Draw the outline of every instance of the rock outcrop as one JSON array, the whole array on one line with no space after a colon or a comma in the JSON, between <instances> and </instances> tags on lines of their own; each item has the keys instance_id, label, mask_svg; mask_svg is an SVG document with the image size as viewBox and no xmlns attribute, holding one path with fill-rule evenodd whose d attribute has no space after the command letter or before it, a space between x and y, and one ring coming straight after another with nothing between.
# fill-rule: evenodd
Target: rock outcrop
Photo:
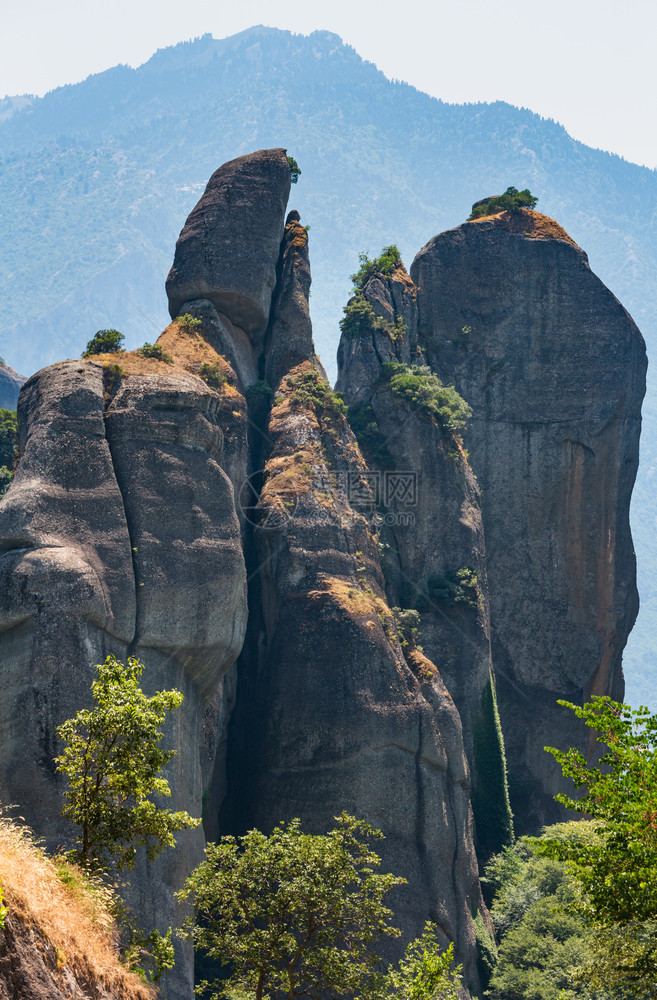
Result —
<instances>
[{"instance_id":1,"label":"rock outcrop","mask_svg":"<svg viewBox=\"0 0 657 1000\"><path fill-rule=\"evenodd\" d=\"M208 838L298 817L309 832L323 832L344 809L384 830L383 865L409 881L392 902L406 941L432 919L444 944L453 940L471 992L483 987L476 955L490 924L479 886L474 835L483 858L513 836L504 761L504 734L519 830L533 829L559 814L551 799L560 784L544 743L584 745L582 731L554 704L560 695L578 701L594 693L622 694L621 654L637 603L627 509L636 467L645 357L641 336L623 308L591 272L584 254L554 222L532 211L480 220L434 238L417 256L409 276L399 261L359 287L339 348L341 398L331 391L314 350L308 302L310 279L307 232L296 211L285 216L291 176L285 149L242 156L217 170L181 233L167 285L172 322L158 340L170 361L123 353L55 364L29 379L19 397L20 459L15 479L0 505L0 799L15 804L51 847L65 842L71 832L60 818L62 784L54 769L57 725L88 703L93 664L110 653L142 659L146 691L177 686L186 698L164 738L178 752L168 768L174 806L202 816ZM178 920L172 894L202 852L199 830L181 836L178 850L138 869L128 893L145 924L163 929ZM169 1000L190 1000L192 955L179 945L178 963L165 988Z\"/></svg>"},{"instance_id":2,"label":"rock outcrop","mask_svg":"<svg viewBox=\"0 0 657 1000\"><path fill-rule=\"evenodd\" d=\"M379 492L378 518L387 594L391 605L421 612L417 642L436 665L460 713L471 774L480 850L485 856L511 842L512 828L504 779L504 748L498 740L481 740L480 732L490 730L488 695L495 687L490 641L486 548L479 489L459 435L435 414L396 390L389 364L399 363L419 387L426 376L412 376L412 371L429 370L418 342L418 290L399 261L390 275L374 274L349 304L347 317L358 307L364 317L353 332L348 322L339 346L339 384Z\"/></svg>"},{"instance_id":3,"label":"rock outcrop","mask_svg":"<svg viewBox=\"0 0 657 1000\"><path fill-rule=\"evenodd\" d=\"M281 818L300 817L309 832L324 832L344 808L385 831L381 852L386 868L409 879L392 903L406 939L420 934L427 918L435 920L443 945L453 940L470 988L479 990L473 913L485 914L473 845L468 772L458 714L435 667L424 657L406 662L384 591L368 471L342 409L314 358L307 302L307 236L294 219L287 226L281 281L273 307L265 360L275 393L273 406L264 426L262 483L247 542L252 587L247 638L238 665L238 696L229 739L228 797L223 811L222 830L237 833L253 827L270 831ZM299 363L304 346L308 357Z\"/></svg>"},{"instance_id":4,"label":"rock outcrop","mask_svg":"<svg viewBox=\"0 0 657 1000\"><path fill-rule=\"evenodd\" d=\"M629 526L629 503L637 467L641 404L645 387L645 344L630 316L590 269L586 255L553 220L526 209L466 223L431 240L416 256L410 273L418 289L418 335L430 366L446 382L453 383L474 411L465 440L481 491L481 506L485 528L493 658L507 748L513 807L520 833L562 816L552 797L560 785L560 772L543 745L587 747L585 732L568 711L557 706L558 697L581 703L595 693L623 697L621 655L638 609L634 555Z\"/></svg>"},{"instance_id":5,"label":"rock outcrop","mask_svg":"<svg viewBox=\"0 0 657 1000\"><path fill-rule=\"evenodd\" d=\"M201 199L190 214L177 242L174 262L166 282L170 313L173 319L180 313L184 303L196 299L207 299L257 344L262 337L267 325L283 231L283 225L291 181L290 169L284 149L272 149L242 156L220 167L212 176Z\"/></svg>"},{"instance_id":6,"label":"rock outcrop","mask_svg":"<svg viewBox=\"0 0 657 1000\"><path fill-rule=\"evenodd\" d=\"M20 375L7 365L0 362L0 408L4 408L12 410L16 409L19 393L21 388L25 381L24 377Z\"/></svg>"},{"instance_id":7,"label":"rock outcrop","mask_svg":"<svg viewBox=\"0 0 657 1000\"><path fill-rule=\"evenodd\" d=\"M20 804L22 814L53 848L66 841L70 832L60 817L62 786L54 771L57 725L89 703L93 666L111 652L123 660L133 654L145 662L144 686L147 691L176 687L186 698L166 737L178 753L169 767L173 806L200 816L203 787L200 756L200 734L205 700L221 696L221 680L240 650L246 623L245 571L232 485L221 465L225 431L235 432L234 400L227 407L199 377L179 370L173 375L123 377L94 360L63 362L30 378L20 397L21 459L13 485L0 506L2 663L0 797L3 802ZM164 929L178 918L172 893L203 849L202 834L198 830L181 835L179 852L149 868L144 864L133 881L132 899L146 923ZM188 997L192 969L181 955L169 996ZM245 419L241 415L242 437L246 439Z\"/></svg>"}]
</instances>

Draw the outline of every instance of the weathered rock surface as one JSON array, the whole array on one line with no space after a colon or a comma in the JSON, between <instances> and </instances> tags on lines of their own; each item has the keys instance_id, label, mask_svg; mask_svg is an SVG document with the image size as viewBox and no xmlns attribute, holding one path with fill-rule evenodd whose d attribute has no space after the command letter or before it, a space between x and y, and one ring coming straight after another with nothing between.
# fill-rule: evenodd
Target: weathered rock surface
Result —
<instances>
[{"instance_id":1,"label":"weathered rock surface","mask_svg":"<svg viewBox=\"0 0 657 1000\"><path fill-rule=\"evenodd\" d=\"M221 166L211 177L204 194L189 216L178 240L173 264L166 283L170 314L175 319L184 303L197 299L207 299L234 324L247 332L254 343L258 343L266 330L283 232L283 223L291 182L290 172L285 149L270 149L242 156Z\"/></svg>"},{"instance_id":2,"label":"weathered rock surface","mask_svg":"<svg viewBox=\"0 0 657 1000\"><path fill-rule=\"evenodd\" d=\"M164 737L178 751L169 768L173 806L203 817L208 837L298 817L308 831L324 832L344 808L384 830L383 865L409 880L393 902L406 941L433 918L444 944L453 940L471 990L479 990L473 913L489 919L482 901L473 842L472 791L481 845L488 851L489 806L508 822L501 741L490 733L497 685L519 828L534 829L559 814L551 799L560 782L543 744L582 744L582 734L555 700L622 693L621 653L637 604L627 510L636 467L645 356L641 337L627 313L591 272L584 254L554 222L532 212L480 220L434 238L418 255L411 271L372 276L363 291L368 322L340 342L340 382L362 452L314 352L308 302L310 274L306 231L295 211L284 222L291 175L284 149L243 156L218 169L182 231L167 285L172 322L158 340L172 364L131 354L56 364L29 379L20 397L21 458L14 482L0 504L0 799L20 805L21 812L52 847L71 834L59 817L62 783L54 771L56 726L88 702L93 665L110 653L143 659L145 690L178 687L186 700ZM201 830L181 836L179 849L137 870L129 895L145 924L163 929L177 920L172 894L203 850ZM439 417L391 390L388 361L425 365L459 391L475 412L464 443ZM391 607L419 610L421 650L401 641ZM166 996L178 1000L191 997L191 955L183 948ZM499 802L480 795L492 758L500 765ZM202 322L196 329L175 318L188 311Z\"/></svg>"},{"instance_id":3,"label":"weathered rock surface","mask_svg":"<svg viewBox=\"0 0 657 1000\"><path fill-rule=\"evenodd\" d=\"M485 541L478 487L459 437L409 400L394 395L382 364L391 361L425 364L418 345L417 314L417 289L401 264L389 277L379 274L371 277L360 294L371 306L375 325L361 328L356 336L342 336L338 352L339 370L338 384L350 409L351 421L360 436L370 470L376 470L379 493L379 522L387 596L392 606L420 611L421 622L417 641L438 669L460 713L474 788L475 815L480 849L484 855L501 848L510 834L509 818L501 831L491 827L490 795L497 795L504 811L505 788L490 788L489 760L483 761L485 778L479 772L474 732L482 723L482 693L493 682ZM475 586L453 591L457 573L467 571ZM487 745L486 757L496 754L500 760L499 773L503 773L503 746Z\"/></svg>"},{"instance_id":4,"label":"weathered rock surface","mask_svg":"<svg viewBox=\"0 0 657 1000\"><path fill-rule=\"evenodd\" d=\"M16 409L19 394L20 390L26 379L20 375L7 365L0 363L0 408L6 408L12 410Z\"/></svg>"},{"instance_id":5,"label":"weathered rock surface","mask_svg":"<svg viewBox=\"0 0 657 1000\"><path fill-rule=\"evenodd\" d=\"M516 217L506 213L460 226L431 240L418 254L410 271L418 290L419 336L430 364L445 382L452 382L475 411L465 439L479 484L486 537L493 656L509 763L513 807L521 833L561 816L552 797L560 785L558 768L543 746L585 745L585 733L556 702L559 697L580 703L594 693L623 697L621 654L638 608L633 547L629 527L629 503L637 466L640 408L644 392L646 359L643 339L627 312L590 269L586 256L554 221L525 209Z\"/></svg>"},{"instance_id":6,"label":"weathered rock surface","mask_svg":"<svg viewBox=\"0 0 657 1000\"><path fill-rule=\"evenodd\" d=\"M275 389L281 378L295 366L310 358L315 358L315 366L320 364L314 353L309 306L309 295L311 280L307 232L301 224L298 212L292 210L287 218L278 267L277 295L273 305L268 339L265 345L265 375L271 386Z\"/></svg>"},{"instance_id":7,"label":"weathered rock surface","mask_svg":"<svg viewBox=\"0 0 657 1000\"><path fill-rule=\"evenodd\" d=\"M205 700L221 698L221 680L240 650L246 622L245 570L232 484L221 466L224 438L220 397L195 375L117 377L96 362L82 361L52 366L30 379L20 399L21 459L15 480L0 507L2 664L0 800L19 804L25 819L55 848L71 833L59 816L61 781L54 775L55 727L89 702L93 665L111 652L123 659L134 654L145 662L144 687L147 692L174 687L184 692L184 705L169 725L167 739L178 751L169 768L173 806L200 816L202 795L201 732ZM181 834L179 850L151 866L142 865L133 880L130 900L147 924L165 929L178 918L173 893L203 849L201 831ZM172 999L190 995L191 953L183 948L167 993Z\"/></svg>"},{"instance_id":8,"label":"weathered rock surface","mask_svg":"<svg viewBox=\"0 0 657 1000\"><path fill-rule=\"evenodd\" d=\"M385 596L376 537L366 515L372 513L366 467L346 421L333 404L310 348L308 360L289 368L279 383L267 426L261 491L248 548L252 582L248 635L238 665L238 690L229 743L228 794L222 817L222 831L240 832L254 826L269 831L278 821L298 816L310 832L324 832L344 808L385 831L381 853L386 868L406 877L410 885L398 891L392 904L406 940L420 933L426 918L435 919L444 945L453 940L471 987L478 987L472 914L483 909L473 846L468 772L458 714L434 666L420 656L413 671L404 658ZM311 334L308 319L287 351L286 323L272 324L267 363L278 379L284 357L292 366L298 347ZM276 301L272 316L305 315L298 302L299 284L281 284L281 299L291 293L294 302ZM300 269L306 265L305 242L298 232L299 246L287 244L290 255L298 254ZM354 492L364 499L364 509L352 503Z\"/></svg>"}]
</instances>

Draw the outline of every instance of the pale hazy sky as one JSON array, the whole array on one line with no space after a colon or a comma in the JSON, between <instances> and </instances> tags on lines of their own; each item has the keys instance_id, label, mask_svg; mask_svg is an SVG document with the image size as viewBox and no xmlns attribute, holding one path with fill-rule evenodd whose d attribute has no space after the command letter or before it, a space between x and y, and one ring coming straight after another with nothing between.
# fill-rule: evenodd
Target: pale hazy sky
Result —
<instances>
[{"instance_id":1,"label":"pale hazy sky","mask_svg":"<svg viewBox=\"0 0 657 1000\"><path fill-rule=\"evenodd\" d=\"M57 0L0 0L0 94L43 93L61 84L71 83L121 62L136 66L148 59L156 49L209 32L220 38L260 23L306 34L318 28L333 31L388 75L406 81L435 96L451 102L506 100L562 122L575 138L622 155L635 162L657 168L657 0L449 0L405 2L401 0L334 0L322 5L309 0L230 0Z\"/></svg>"}]
</instances>

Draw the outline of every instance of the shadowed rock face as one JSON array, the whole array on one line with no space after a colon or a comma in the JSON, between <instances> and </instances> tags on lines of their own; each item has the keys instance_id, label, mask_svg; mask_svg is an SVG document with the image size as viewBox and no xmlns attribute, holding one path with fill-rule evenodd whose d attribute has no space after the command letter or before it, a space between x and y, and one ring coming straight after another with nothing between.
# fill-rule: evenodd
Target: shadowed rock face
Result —
<instances>
[{"instance_id":1,"label":"shadowed rock face","mask_svg":"<svg viewBox=\"0 0 657 1000\"><path fill-rule=\"evenodd\" d=\"M384 591L376 537L371 526L371 503L360 509L349 500L348 487L368 472L346 420L328 404L307 402L300 385L323 374L314 367L310 323L299 297L308 293L293 276L307 267L305 232L288 228L283 272L293 277L279 285L265 363L278 381L273 409L266 424L262 486L247 547L252 583L248 635L238 665L238 695L229 744L228 796L223 810L222 831L241 832L254 826L269 831L279 820L299 816L309 832L324 832L344 808L385 831L381 849L384 866L409 880L391 903L406 940L420 933L427 918L436 920L443 943L454 939L470 985L478 986L472 913L483 908L473 847L468 772L458 714L433 664L419 655L412 668L403 657ZM296 364L302 344L307 344L307 360ZM367 495L367 479L360 484Z\"/></svg>"},{"instance_id":2,"label":"shadowed rock face","mask_svg":"<svg viewBox=\"0 0 657 1000\"><path fill-rule=\"evenodd\" d=\"M418 288L419 335L432 368L447 382L452 382L474 410L466 442L479 484L486 536L493 653L509 763L514 809L521 833L560 816L552 797L560 785L558 768L542 746L586 745L585 733L555 701L561 697L580 703L594 693L623 697L621 654L638 609L633 548L629 527L629 503L637 466L641 403L644 393L646 360L643 339L628 313L590 270L586 256L552 220L525 210L520 220L504 215L464 225L434 238L418 253L410 272Z\"/></svg>"},{"instance_id":3,"label":"shadowed rock face","mask_svg":"<svg viewBox=\"0 0 657 1000\"><path fill-rule=\"evenodd\" d=\"M178 240L173 264L166 283L170 314L175 319L184 303L196 299L207 299L235 325L245 330L254 343L259 342L266 329L276 273L291 178L285 150L273 148L242 156L221 166L212 176L202 197L190 214Z\"/></svg>"},{"instance_id":4,"label":"shadowed rock face","mask_svg":"<svg viewBox=\"0 0 657 1000\"><path fill-rule=\"evenodd\" d=\"M25 383L25 378L6 365L0 363L0 408L16 409L18 397L21 387Z\"/></svg>"}]
</instances>

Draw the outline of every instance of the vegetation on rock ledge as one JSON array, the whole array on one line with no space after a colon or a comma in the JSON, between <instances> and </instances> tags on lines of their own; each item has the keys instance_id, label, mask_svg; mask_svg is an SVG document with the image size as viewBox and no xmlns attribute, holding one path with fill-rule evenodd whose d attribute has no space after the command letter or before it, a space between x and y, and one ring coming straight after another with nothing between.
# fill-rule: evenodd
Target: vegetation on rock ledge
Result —
<instances>
[{"instance_id":1,"label":"vegetation on rock ledge","mask_svg":"<svg viewBox=\"0 0 657 1000\"><path fill-rule=\"evenodd\" d=\"M310 408L319 415L326 414L337 417L346 417L347 409L342 397L332 390L327 380L321 376L314 368L308 368L295 373L287 377L287 387L291 389L290 400L293 406L298 406Z\"/></svg>"},{"instance_id":2,"label":"vegetation on rock ledge","mask_svg":"<svg viewBox=\"0 0 657 1000\"><path fill-rule=\"evenodd\" d=\"M521 191L510 185L502 195L492 197L475 203L472 208L468 221L505 211L518 212L522 208L534 209L538 200L527 188Z\"/></svg>"},{"instance_id":3,"label":"vegetation on rock ledge","mask_svg":"<svg viewBox=\"0 0 657 1000\"><path fill-rule=\"evenodd\" d=\"M464 430L472 414L471 408L460 395L453 386L445 386L429 367L416 365L408 366L401 363L390 362L382 364L383 375L388 379L391 392L397 397L407 399L423 413L436 419L443 428L453 433L459 433Z\"/></svg>"}]
</instances>

